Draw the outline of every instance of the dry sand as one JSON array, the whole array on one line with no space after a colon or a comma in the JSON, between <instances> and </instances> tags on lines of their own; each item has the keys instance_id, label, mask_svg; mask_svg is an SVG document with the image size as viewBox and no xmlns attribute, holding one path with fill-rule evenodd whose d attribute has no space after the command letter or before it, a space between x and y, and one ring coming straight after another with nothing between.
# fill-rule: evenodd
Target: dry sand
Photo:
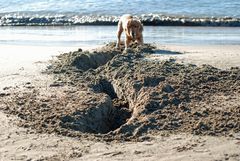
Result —
<instances>
[{"instance_id":1,"label":"dry sand","mask_svg":"<svg viewBox=\"0 0 240 161\"><path fill-rule=\"evenodd\" d=\"M207 64L211 65L215 67L223 69L227 69L231 67L239 67L240 65L240 45L191 45L193 46L185 45L157 45L160 50L155 54L149 56L149 59L158 60L167 59L172 58L177 60L177 62L190 63L198 65Z\"/></svg>"},{"instance_id":2,"label":"dry sand","mask_svg":"<svg viewBox=\"0 0 240 161\"><path fill-rule=\"evenodd\" d=\"M152 140L151 141L137 142L99 142L89 141L82 139L81 140L67 137L45 134L32 134L26 129L17 127L14 123L15 118L9 117L2 113L0 113L0 142L1 140L0 149L0 161L17 160L63 160L130 160L160 160L164 161L191 160L197 161L206 160L212 161L213 160L239 160L240 158L239 150L240 146L240 136L233 138L219 137L201 136L203 137L184 134L165 136L157 135L159 136L151 136Z\"/></svg>"},{"instance_id":3,"label":"dry sand","mask_svg":"<svg viewBox=\"0 0 240 161\"><path fill-rule=\"evenodd\" d=\"M99 142L82 139L78 139L62 136L58 136L55 134L37 134L28 129L18 127L16 124L18 118L14 116L8 116L0 110L0 161L17 160L200 160L240 160L240 134L235 134L231 137L223 137L197 136L189 134L172 134L167 136L160 134L149 135L150 140L141 142ZM45 58L36 54L23 58L23 54L15 54L14 56L10 54L7 55L0 53L0 60L5 60L4 64L0 64L2 70L0 73L0 92L6 87L24 84L30 82L34 85L48 86L51 81L51 76L41 75L40 71L46 66L46 60L50 58L52 54L47 54ZM229 68L232 66L239 66L240 62L239 46L172 46L161 46L161 52L168 53L163 55L158 56L158 59L165 59L170 57L174 57L179 61L186 63L203 64L210 64L217 67L224 68ZM179 55L173 55L177 52L184 53ZM150 56L151 60L154 57Z\"/></svg>"},{"instance_id":4,"label":"dry sand","mask_svg":"<svg viewBox=\"0 0 240 161\"><path fill-rule=\"evenodd\" d=\"M67 51L72 50L76 50L76 48L58 47L26 46L0 45L0 64L1 68L0 73L0 90L5 87L14 86L15 86L28 82L39 82L40 84L44 82L44 80L48 80L50 76L44 75L40 75L38 74L42 71L41 70L45 69L48 61L50 59L54 56Z\"/></svg>"}]
</instances>

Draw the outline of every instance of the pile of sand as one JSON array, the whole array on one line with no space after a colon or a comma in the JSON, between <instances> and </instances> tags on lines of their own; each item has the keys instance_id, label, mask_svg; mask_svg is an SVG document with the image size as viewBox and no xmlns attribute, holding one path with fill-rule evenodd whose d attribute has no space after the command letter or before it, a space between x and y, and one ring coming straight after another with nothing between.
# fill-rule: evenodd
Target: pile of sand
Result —
<instances>
[{"instance_id":1,"label":"pile of sand","mask_svg":"<svg viewBox=\"0 0 240 161\"><path fill-rule=\"evenodd\" d=\"M146 45L139 47L133 44L131 49L127 53L115 48L115 43L110 43L104 47L90 52L77 51L63 54L58 57L58 60L53 61L47 72L56 76L56 81L46 89L35 87L29 84L17 89L7 89L5 93L0 94L0 108L7 113L16 115L21 118L19 125L33 129L38 132L56 133L69 136L81 136L98 138L113 139L123 138L127 139L134 138L138 138L149 132L152 133L162 131L166 133L174 133L183 132L204 135L230 135L240 131L240 68L233 68L229 70L222 70L206 65L199 67L192 65L186 65L175 63L174 60L156 61L149 61L145 59L145 55L154 52L154 47L150 45Z\"/></svg>"}]
</instances>

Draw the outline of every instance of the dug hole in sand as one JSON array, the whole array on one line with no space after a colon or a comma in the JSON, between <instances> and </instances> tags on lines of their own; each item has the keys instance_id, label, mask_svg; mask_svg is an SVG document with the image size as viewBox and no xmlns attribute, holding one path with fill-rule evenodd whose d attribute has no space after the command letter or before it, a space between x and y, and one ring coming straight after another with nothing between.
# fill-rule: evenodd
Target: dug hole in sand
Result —
<instances>
[{"instance_id":1,"label":"dug hole in sand","mask_svg":"<svg viewBox=\"0 0 240 161\"><path fill-rule=\"evenodd\" d=\"M236 67L228 70L223 70L215 68L209 65L199 66L191 64L186 65L177 63L173 60L155 61L150 61L144 58L146 54L154 53L155 47L147 44L141 47L133 44L130 51L124 53L120 50L115 49L115 43L110 43L103 47L92 51L84 51L80 50L60 55L51 64L44 73L54 75L55 81L46 89L30 84L17 88L11 88L6 90L1 96L0 107L5 113L15 115L19 117L18 125L28 128L37 133L46 133L55 134L77 138L83 138L91 140L120 141L124 140L133 141L138 141L149 140L148 134L164 135L175 134L190 134L221 137L224 136L233 137L239 133L240 125L240 96L240 69Z\"/></svg>"}]
</instances>

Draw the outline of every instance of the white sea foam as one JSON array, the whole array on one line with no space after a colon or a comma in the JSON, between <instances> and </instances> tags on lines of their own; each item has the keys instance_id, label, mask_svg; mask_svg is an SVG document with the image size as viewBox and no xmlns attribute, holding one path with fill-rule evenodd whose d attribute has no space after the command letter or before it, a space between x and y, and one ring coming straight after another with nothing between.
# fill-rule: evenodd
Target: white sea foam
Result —
<instances>
[{"instance_id":1,"label":"white sea foam","mask_svg":"<svg viewBox=\"0 0 240 161\"><path fill-rule=\"evenodd\" d=\"M74 25L81 25L85 24L92 25L115 25L120 15L127 13L138 15L145 25L170 25L174 26L178 25L183 26L240 26L240 0L220 0L222 1L214 0L203 0L199 1L185 0L129 0L121 1L123 0L110 0L106 1L94 0L42 0L0 0L0 26L25 26Z\"/></svg>"}]
</instances>

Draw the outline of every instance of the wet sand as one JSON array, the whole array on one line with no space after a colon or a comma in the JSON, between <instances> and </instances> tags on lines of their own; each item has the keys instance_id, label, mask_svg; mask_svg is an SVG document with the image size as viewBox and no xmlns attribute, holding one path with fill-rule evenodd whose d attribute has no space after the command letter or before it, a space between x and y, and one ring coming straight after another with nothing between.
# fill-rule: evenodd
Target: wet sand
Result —
<instances>
[{"instance_id":1,"label":"wet sand","mask_svg":"<svg viewBox=\"0 0 240 161\"><path fill-rule=\"evenodd\" d=\"M222 136L218 137L208 136L199 136L181 133L164 135L164 133L156 134L148 134L149 140L141 142L131 142L119 141L115 142L93 141L82 138L74 138L52 134L39 134L28 128L22 128L17 126L18 119L14 116L9 117L0 110L0 132L1 139L0 152L0 160L26 160L30 159L35 160L39 159L48 160L117 160L121 159L126 160L211 160L239 160L240 146L239 140L240 138L239 133L231 136ZM198 47L194 46L172 46L168 45L159 47L160 55L156 56L158 60L167 59L173 57L177 61L187 63L193 63L198 65L205 64L210 64L217 67L225 69L234 66L239 66L240 62L239 55L239 46L213 46L209 47L205 46ZM38 86L42 84L48 88L52 81L52 77L41 74L41 70L45 68L47 64L47 60L52 57L52 52L43 57L39 58L37 54L30 57L26 55L26 59L19 55L19 60L16 56L8 55L0 55L2 59L12 60L13 63L6 68L2 70L0 79L1 87L0 91L4 91L3 88L13 86L30 86L28 85ZM239 100L239 95L237 95L233 103L236 107ZM156 57L155 53L146 59L152 59ZM226 97L226 101L221 104L230 103ZM1 65L3 67L7 64ZM175 54L180 54L179 56Z\"/></svg>"}]
</instances>

